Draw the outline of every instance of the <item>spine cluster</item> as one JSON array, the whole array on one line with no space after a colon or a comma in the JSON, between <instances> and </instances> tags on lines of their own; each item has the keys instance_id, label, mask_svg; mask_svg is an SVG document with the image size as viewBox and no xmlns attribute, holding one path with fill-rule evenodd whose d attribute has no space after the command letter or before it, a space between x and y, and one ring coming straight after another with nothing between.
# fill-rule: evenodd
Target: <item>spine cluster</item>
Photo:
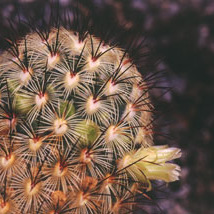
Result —
<instances>
[{"instance_id":1,"label":"spine cluster","mask_svg":"<svg viewBox=\"0 0 214 214\"><path fill-rule=\"evenodd\" d=\"M176 148L170 148L166 146L153 146L152 125L152 117L153 107L150 101L148 77L144 79L130 59L127 53L122 49L108 45L101 40L87 33L80 38L77 32L65 30L63 27L58 29L52 29L47 33L38 32L29 34L23 39L17 42L10 41L11 47L0 56L0 194L0 214L41 214L123 214L132 212L142 197L148 198L145 193L152 188L151 180L161 180L167 182L171 182L178 179L180 168L175 164L167 162L180 157L180 150Z\"/></svg>"}]
</instances>

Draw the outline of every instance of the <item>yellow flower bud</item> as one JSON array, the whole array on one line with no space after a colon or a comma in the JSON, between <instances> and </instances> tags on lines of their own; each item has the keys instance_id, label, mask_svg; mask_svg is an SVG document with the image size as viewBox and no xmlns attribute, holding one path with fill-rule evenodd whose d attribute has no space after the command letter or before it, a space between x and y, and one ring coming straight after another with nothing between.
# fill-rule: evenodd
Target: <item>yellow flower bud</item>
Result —
<instances>
[{"instance_id":1,"label":"yellow flower bud","mask_svg":"<svg viewBox=\"0 0 214 214\"><path fill-rule=\"evenodd\" d=\"M139 180L143 182L147 181L149 184L149 180L161 180L167 182L172 182L178 180L180 173L180 167L176 164L171 163L167 163L167 162L175 159L180 157L181 155L180 149L174 147L170 148L167 146L151 146L153 147L146 148L142 148L138 150L128 154L124 155L124 156L118 163L118 167L121 171L122 168L126 169L130 176L134 179L135 179Z\"/></svg>"}]
</instances>

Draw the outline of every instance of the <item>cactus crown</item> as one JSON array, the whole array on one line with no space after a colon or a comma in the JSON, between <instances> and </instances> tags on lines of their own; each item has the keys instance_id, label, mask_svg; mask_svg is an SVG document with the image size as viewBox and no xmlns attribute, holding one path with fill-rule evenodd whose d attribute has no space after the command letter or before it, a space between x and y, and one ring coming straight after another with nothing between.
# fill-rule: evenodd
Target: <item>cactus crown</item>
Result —
<instances>
[{"instance_id":1,"label":"cactus crown","mask_svg":"<svg viewBox=\"0 0 214 214\"><path fill-rule=\"evenodd\" d=\"M1 83L0 88L0 191L0 214L19 213L38 213L59 214L63 213L92 214L126 213L134 209L140 195L144 198L144 193L151 189L151 180L161 180L168 182L177 180L179 175L179 167L175 164L166 162L180 157L180 150L163 146L153 146L152 125L152 115L153 107L150 102L149 93L149 87L125 51L119 48L110 46L89 33L80 39L77 32L60 28L52 28L48 34L38 33L30 33L23 39L15 43L11 42L11 48L2 54L0 60L0 75Z\"/></svg>"}]
</instances>

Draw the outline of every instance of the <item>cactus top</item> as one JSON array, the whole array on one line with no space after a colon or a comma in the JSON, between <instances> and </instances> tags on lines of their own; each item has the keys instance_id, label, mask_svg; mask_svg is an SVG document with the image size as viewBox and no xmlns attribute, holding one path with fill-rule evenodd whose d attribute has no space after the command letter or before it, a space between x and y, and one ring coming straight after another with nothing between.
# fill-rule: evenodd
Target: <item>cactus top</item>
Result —
<instances>
[{"instance_id":1,"label":"cactus top","mask_svg":"<svg viewBox=\"0 0 214 214\"><path fill-rule=\"evenodd\" d=\"M133 209L137 194L151 189L151 180L157 179L170 182L178 179L180 168L175 164L165 162L180 157L180 149L153 146L152 127L152 115L153 107L150 102L149 93L149 86L125 51L117 47L112 47L88 33L80 40L77 32L60 28L51 30L48 34L42 33L31 33L17 43L11 42L11 47L0 56L0 141L0 189L2 193L0 197L0 214L19 213L41 213L58 214L62 213L95 214L126 213L128 209Z\"/></svg>"}]
</instances>

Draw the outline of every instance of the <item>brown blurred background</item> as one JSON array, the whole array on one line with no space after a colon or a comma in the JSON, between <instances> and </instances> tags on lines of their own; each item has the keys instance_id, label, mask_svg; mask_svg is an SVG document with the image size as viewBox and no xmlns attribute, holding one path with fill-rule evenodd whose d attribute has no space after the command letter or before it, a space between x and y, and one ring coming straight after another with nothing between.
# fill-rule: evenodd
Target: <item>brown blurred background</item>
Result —
<instances>
[{"instance_id":1,"label":"brown blurred background","mask_svg":"<svg viewBox=\"0 0 214 214\"><path fill-rule=\"evenodd\" d=\"M214 118L214 0L120 0L94 0L80 1L79 5L83 12L91 14L94 23L102 21L107 26L116 26L117 32L124 32L124 36L121 40L121 46L132 39L142 39L139 35L146 36L152 55L147 56L148 62L144 62L145 65L153 63L151 66L145 66L146 70L162 69L166 71L166 75L162 78L164 86L169 86L174 89L167 93L158 100L159 101L157 106L163 113L157 122L160 131L170 137L162 137L156 136L156 144L165 143L182 148L183 154L182 158L178 162L182 167L181 180L169 185L169 190L164 193L162 199L157 201L164 213L173 214L214 214ZM4 36L9 35L10 26L8 21L20 19L25 20L25 17L32 17L37 22L50 13L50 8L49 1L41 0L0 0L0 34ZM67 9L74 1L69 0L59 0L61 8ZM24 34L26 29L21 25L17 24L15 27L20 34ZM2 37L0 39L0 47L4 48L5 44ZM152 208L154 213L157 213L157 208ZM144 73L144 68L140 64L142 71ZM154 97L159 95L156 91Z\"/></svg>"}]
</instances>

